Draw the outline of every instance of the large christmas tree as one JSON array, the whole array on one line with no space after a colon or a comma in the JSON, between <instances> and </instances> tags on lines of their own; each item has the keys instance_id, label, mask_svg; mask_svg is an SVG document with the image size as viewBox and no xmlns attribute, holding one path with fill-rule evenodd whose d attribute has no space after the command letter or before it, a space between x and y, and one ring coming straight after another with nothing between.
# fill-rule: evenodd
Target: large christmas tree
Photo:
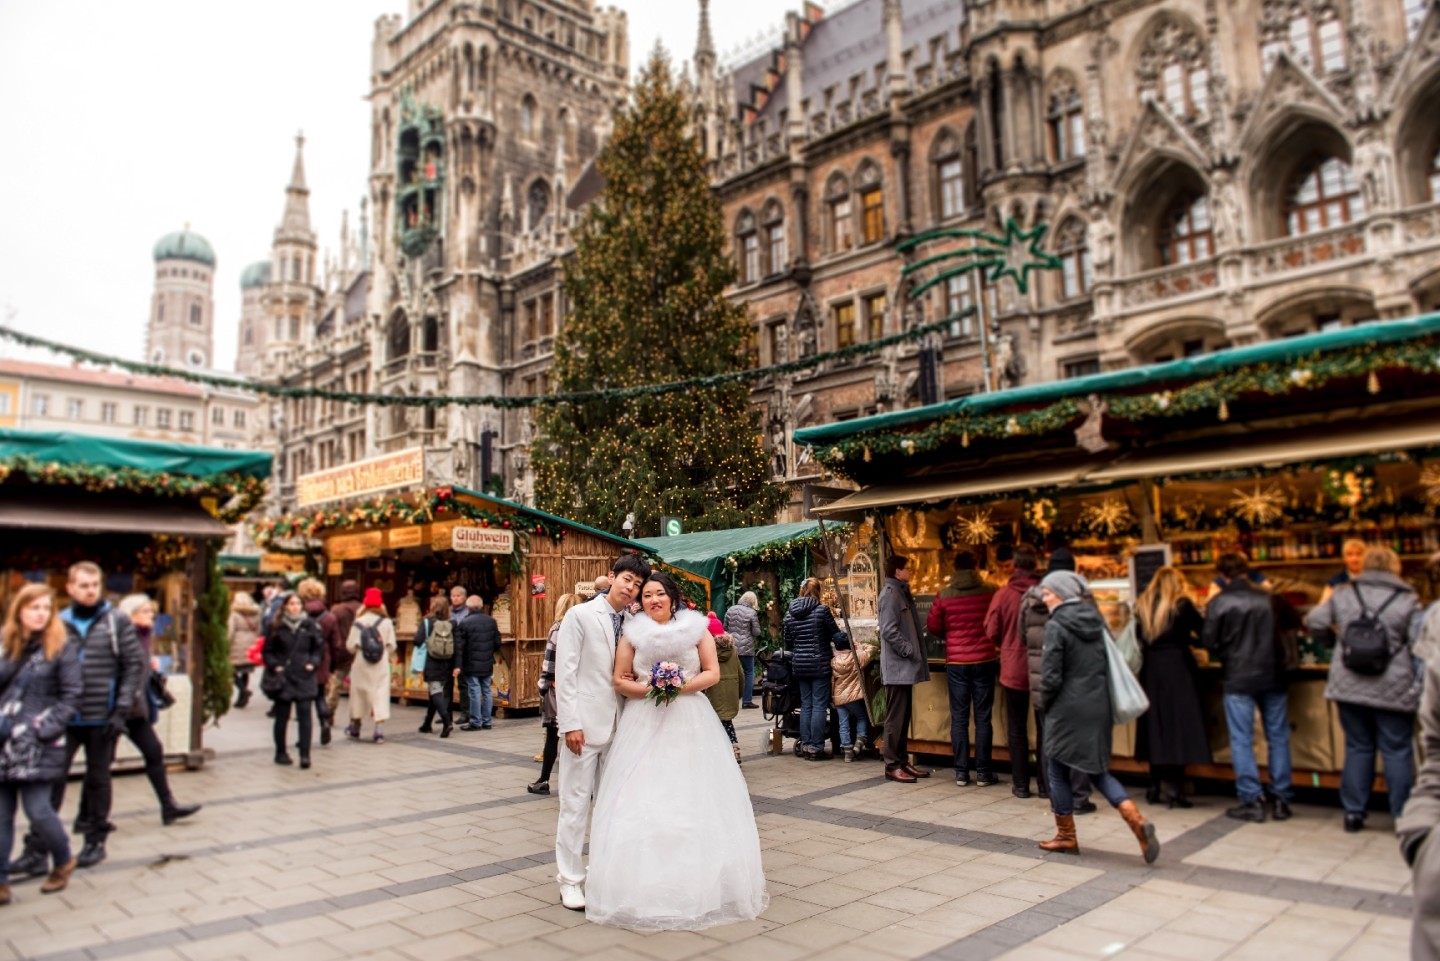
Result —
<instances>
[{"instance_id":1,"label":"large christmas tree","mask_svg":"<svg viewBox=\"0 0 1440 961\"><path fill-rule=\"evenodd\" d=\"M719 207L710 191L701 147L687 129L687 108L664 53L658 48L634 85L631 102L617 117L615 133L596 162L606 185L599 203L590 206L576 232L576 252L566 268L565 286L572 308L557 346L552 378L558 392L630 388L722 374L739 369L748 323L743 306L730 303L722 292L735 279ZM635 513L637 535L658 535L661 515L680 516L689 531L771 523L788 496L782 486L768 482L757 412L749 409L747 385L735 382L674 393L540 407L536 415L537 437L532 449L538 507L618 533L628 513Z\"/></svg>"}]
</instances>

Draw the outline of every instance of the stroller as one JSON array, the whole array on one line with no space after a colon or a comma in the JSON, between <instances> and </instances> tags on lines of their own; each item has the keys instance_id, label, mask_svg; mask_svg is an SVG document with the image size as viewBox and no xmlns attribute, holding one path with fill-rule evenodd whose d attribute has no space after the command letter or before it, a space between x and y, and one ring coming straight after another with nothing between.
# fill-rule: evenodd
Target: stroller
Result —
<instances>
[{"instance_id":1,"label":"stroller","mask_svg":"<svg viewBox=\"0 0 1440 961\"><path fill-rule=\"evenodd\" d=\"M794 739L793 752L797 757L801 755L800 730L800 684L793 671L793 654L789 651L782 650L772 653L764 663L764 673L760 683L764 718L773 722L771 729L766 734L761 746L769 755L783 754L785 737ZM840 753L838 720L835 710L832 706L827 708L827 733L834 755Z\"/></svg>"}]
</instances>

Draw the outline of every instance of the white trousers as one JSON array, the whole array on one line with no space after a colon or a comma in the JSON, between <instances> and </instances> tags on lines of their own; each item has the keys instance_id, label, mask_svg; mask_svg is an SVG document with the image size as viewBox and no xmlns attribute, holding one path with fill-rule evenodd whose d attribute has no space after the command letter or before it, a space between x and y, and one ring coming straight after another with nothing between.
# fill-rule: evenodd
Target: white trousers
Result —
<instances>
[{"instance_id":1,"label":"white trousers","mask_svg":"<svg viewBox=\"0 0 1440 961\"><path fill-rule=\"evenodd\" d=\"M586 744L578 756L569 749L561 736L559 747L558 774L560 785L560 804L556 830L557 882L580 884L587 878L583 852L592 803L609 743L597 747Z\"/></svg>"}]
</instances>

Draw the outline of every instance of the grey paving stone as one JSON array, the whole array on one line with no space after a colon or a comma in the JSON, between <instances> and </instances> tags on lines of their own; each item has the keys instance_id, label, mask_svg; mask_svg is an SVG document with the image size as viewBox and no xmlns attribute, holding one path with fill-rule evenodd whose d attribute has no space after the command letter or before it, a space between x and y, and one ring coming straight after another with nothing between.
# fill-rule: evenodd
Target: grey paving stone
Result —
<instances>
[{"instance_id":1,"label":"grey paving stone","mask_svg":"<svg viewBox=\"0 0 1440 961\"><path fill-rule=\"evenodd\" d=\"M256 926L256 922L249 916L240 916L235 918L223 919L188 927L183 931L189 939L196 941L221 936L243 930L250 930Z\"/></svg>"}]
</instances>

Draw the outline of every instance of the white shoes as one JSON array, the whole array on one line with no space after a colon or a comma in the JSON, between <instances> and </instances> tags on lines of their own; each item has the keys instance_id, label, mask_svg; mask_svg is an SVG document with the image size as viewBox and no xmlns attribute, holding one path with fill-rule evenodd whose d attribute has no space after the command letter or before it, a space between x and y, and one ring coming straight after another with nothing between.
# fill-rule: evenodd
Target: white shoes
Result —
<instances>
[{"instance_id":1,"label":"white shoes","mask_svg":"<svg viewBox=\"0 0 1440 961\"><path fill-rule=\"evenodd\" d=\"M579 884L562 882L559 884L562 904L565 908L576 911L584 911L586 905L583 890Z\"/></svg>"}]
</instances>

